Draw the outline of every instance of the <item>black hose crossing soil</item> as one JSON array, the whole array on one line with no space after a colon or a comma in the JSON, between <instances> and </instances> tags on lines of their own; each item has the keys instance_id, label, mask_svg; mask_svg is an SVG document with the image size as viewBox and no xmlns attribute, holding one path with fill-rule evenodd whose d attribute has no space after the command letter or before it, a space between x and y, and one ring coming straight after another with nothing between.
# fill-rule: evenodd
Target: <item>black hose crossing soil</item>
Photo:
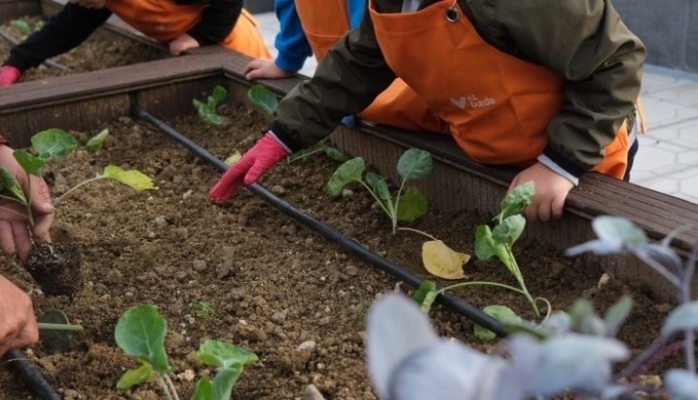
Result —
<instances>
[{"instance_id":1,"label":"black hose crossing soil","mask_svg":"<svg viewBox=\"0 0 698 400\"><path fill-rule=\"evenodd\" d=\"M6 353L4 357L10 366L14 368L21 377L27 384L32 392L36 394L41 400L62 400L62 398L46 380L41 373L39 369L30 362L22 351L18 350L11 350Z\"/></svg>"},{"instance_id":2,"label":"black hose crossing soil","mask_svg":"<svg viewBox=\"0 0 698 400\"><path fill-rule=\"evenodd\" d=\"M50 60L44 60L43 63L47 66L61 71L65 71L69 70L69 67L63 64ZM3 30L0 29L0 37L7 41L12 47L16 46L20 43L16 39Z\"/></svg>"},{"instance_id":3,"label":"black hose crossing soil","mask_svg":"<svg viewBox=\"0 0 698 400\"><path fill-rule=\"evenodd\" d=\"M284 200L280 199L259 185L255 184L246 187L251 191L276 207L286 214L314 230L352 254L379 268L416 288L424 281L420 278L404 268L368 250L353 240L345 236L328 226L295 208ZM197 144L165 123L161 121L144 111L138 106L134 105L131 110L135 116L152 124L169 137L175 140L220 171L225 171L228 167L225 163ZM459 298L445 294L437 296L436 301L501 337L508 335L501 323L482 311Z\"/></svg>"}]
</instances>

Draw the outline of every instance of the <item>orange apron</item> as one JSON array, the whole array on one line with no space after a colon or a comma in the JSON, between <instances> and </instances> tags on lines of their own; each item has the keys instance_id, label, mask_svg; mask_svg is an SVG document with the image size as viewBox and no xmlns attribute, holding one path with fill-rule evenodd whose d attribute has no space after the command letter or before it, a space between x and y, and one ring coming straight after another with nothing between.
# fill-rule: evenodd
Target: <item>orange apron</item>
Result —
<instances>
[{"instance_id":1,"label":"orange apron","mask_svg":"<svg viewBox=\"0 0 698 400\"><path fill-rule=\"evenodd\" d=\"M401 80L397 78L390 86L375 99L373 103L359 114L360 118L380 124L390 125L410 130L427 130L435 132L447 132L447 127L435 114L428 109L424 101ZM324 0L320 3L316 0L295 0L295 7L305 34L318 62L323 59L331 47L350 30L350 24L347 7L346 0Z\"/></svg>"},{"instance_id":2,"label":"orange apron","mask_svg":"<svg viewBox=\"0 0 698 400\"><path fill-rule=\"evenodd\" d=\"M376 11L374 0L370 0L370 12L378 41L388 64L448 125L451 133L460 147L472 158L482 163L527 166L534 163L547 144L546 127L562 106L564 81L549 69L526 62L498 50L480 38L473 26L459 8L452 8L454 0L443 0L417 12L394 14L384 14ZM592 170L620 179L626 171L629 146L625 123L623 123L614 141L604 149L604 160ZM458 18L451 23L445 15L456 11Z\"/></svg>"},{"instance_id":3,"label":"orange apron","mask_svg":"<svg viewBox=\"0 0 698 400\"><path fill-rule=\"evenodd\" d=\"M192 29L201 19L201 13L206 6L202 4L177 5L171 0L108 0L106 6L111 11L127 23L142 33L160 42L167 43ZM219 45L252 57L270 59L271 55L257 29L257 22L244 8L231 33Z\"/></svg>"}]
</instances>

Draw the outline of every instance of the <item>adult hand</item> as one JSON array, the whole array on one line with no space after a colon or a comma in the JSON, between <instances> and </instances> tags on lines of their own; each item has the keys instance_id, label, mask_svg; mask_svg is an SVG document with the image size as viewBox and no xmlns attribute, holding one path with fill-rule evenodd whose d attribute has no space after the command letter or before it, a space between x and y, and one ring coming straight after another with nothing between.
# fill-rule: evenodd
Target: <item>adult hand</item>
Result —
<instances>
[{"instance_id":1,"label":"adult hand","mask_svg":"<svg viewBox=\"0 0 698 400\"><path fill-rule=\"evenodd\" d=\"M220 179L209 192L209 197L219 203L222 203L228 200L242 184L249 185L255 182L265 173L280 161L290 154L271 133L268 132L249 150L235 163L226 171Z\"/></svg>"},{"instance_id":2,"label":"adult hand","mask_svg":"<svg viewBox=\"0 0 698 400\"><path fill-rule=\"evenodd\" d=\"M27 347L37 342L39 338L38 326L35 317L32 302L30 298L27 294L1 275L0 276L0 357L9 350Z\"/></svg>"},{"instance_id":3,"label":"adult hand","mask_svg":"<svg viewBox=\"0 0 698 400\"><path fill-rule=\"evenodd\" d=\"M47 185L44 180L36 176L28 176L14 158L12 149L5 145L0 145L0 167L6 168L18 181L25 192L30 194L34 223L34 228L32 233L28 224L26 207L14 201L8 200L0 202L0 249L9 256L18 253L21 260L25 260L32 248L31 233L38 240L44 242L51 242L49 231L54 219L54 209Z\"/></svg>"},{"instance_id":4,"label":"adult hand","mask_svg":"<svg viewBox=\"0 0 698 400\"><path fill-rule=\"evenodd\" d=\"M171 55L177 56L187 50L200 47L199 42L189 35L185 33L181 35L177 38L169 43L169 47Z\"/></svg>"},{"instance_id":5,"label":"adult hand","mask_svg":"<svg viewBox=\"0 0 698 400\"><path fill-rule=\"evenodd\" d=\"M532 202L523 212L528 221L548 221L552 218L557 219L562 216L565 200L569 192L574 186L572 182L540 163L537 163L532 166L520 172L513 180L509 187L508 192L510 192L516 187L527 182L532 181L535 187L535 194Z\"/></svg>"},{"instance_id":6,"label":"adult hand","mask_svg":"<svg viewBox=\"0 0 698 400\"><path fill-rule=\"evenodd\" d=\"M277 79L290 77L296 75L296 72L286 71L278 67L273 60L261 59L255 59L247 65L244 71L245 76L248 80L263 79L265 78L270 79Z\"/></svg>"},{"instance_id":7,"label":"adult hand","mask_svg":"<svg viewBox=\"0 0 698 400\"><path fill-rule=\"evenodd\" d=\"M7 65L0 67L0 87L10 86L20 80L21 72L17 68Z\"/></svg>"}]
</instances>

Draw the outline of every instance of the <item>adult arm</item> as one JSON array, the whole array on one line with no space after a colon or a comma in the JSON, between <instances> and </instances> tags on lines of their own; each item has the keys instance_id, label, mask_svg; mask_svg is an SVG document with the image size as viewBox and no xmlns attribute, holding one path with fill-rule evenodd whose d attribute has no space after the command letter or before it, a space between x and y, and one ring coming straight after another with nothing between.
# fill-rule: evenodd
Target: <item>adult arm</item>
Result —
<instances>
[{"instance_id":1,"label":"adult arm","mask_svg":"<svg viewBox=\"0 0 698 400\"><path fill-rule=\"evenodd\" d=\"M198 42L200 46L213 45L222 42L232 31L240 16L243 6L243 0L211 0L209 6L202 11L202 19L187 33Z\"/></svg>"},{"instance_id":2,"label":"adult arm","mask_svg":"<svg viewBox=\"0 0 698 400\"><path fill-rule=\"evenodd\" d=\"M90 9L68 2L59 13L50 18L48 22L41 29L30 36L23 42L12 49L9 57L4 64L16 68L22 73L28 69L36 67L47 59L64 53L78 46L83 42L110 17L111 13L107 8Z\"/></svg>"},{"instance_id":3,"label":"adult arm","mask_svg":"<svg viewBox=\"0 0 698 400\"><path fill-rule=\"evenodd\" d=\"M565 79L564 105L548 126L548 143L543 155L573 176L578 177L602 161L604 148L614 140L617 132L623 122L632 112L640 92L642 67L646 54L644 45L624 24L610 2L601 0L565 1L549 0L522 0L518 1L498 1L497 15L500 22L525 59L549 68Z\"/></svg>"},{"instance_id":4,"label":"adult arm","mask_svg":"<svg viewBox=\"0 0 698 400\"><path fill-rule=\"evenodd\" d=\"M394 81L395 75L387 64L377 43L370 16L366 13L360 26L347 34L332 48L318 66L312 79L298 85L281 100L277 108L277 117L272 126L272 130L281 141L293 152L318 142L331 133L345 116L356 114L365 108Z\"/></svg>"}]
</instances>

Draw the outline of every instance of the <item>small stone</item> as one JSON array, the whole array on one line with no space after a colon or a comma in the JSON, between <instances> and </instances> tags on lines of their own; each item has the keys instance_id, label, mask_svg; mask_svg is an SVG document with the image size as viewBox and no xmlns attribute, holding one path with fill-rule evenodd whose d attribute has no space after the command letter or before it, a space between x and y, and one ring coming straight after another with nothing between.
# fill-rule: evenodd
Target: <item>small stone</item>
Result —
<instances>
[{"instance_id":1,"label":"small stone","mask_svg":"<svg viewBox=\"0 0 698 400\"><path fill-rule=\"evenodd\" d=\"M300 352L305 351L310 351L314 350L316 346L316 342L313 340L307 340L300 344L296 349L296 351Z\"/></svg>"},{"instance_id":2,"label":"small stone","mask_svg":"<svg viewBox=\"0 0 698 400\"><path fill-rule=\"evenodd\" d=\"M358 270L355 266L351 266L351 265L347 267L346 270L347 275L351 276L353 277L358 275Z\"/></svg>"},{"instance_id":3,"label":"small stone","mask_svg":"<svg viewBox=\"0 0 698 400\"><path fill-rule=\"evenodd\" d=\"M206 261L202 260L194 260L193 263L193 268L195 271L202 272L206 270L207 266L207 265Z\"/></svg>"},{"instance_id":4,"label":"small stone","mask_svg":"<svg viewBox=\"0 0 698 400\"><path fill-rule=\"evenodd\" d=\"M287 316L288 312L288 310L284 310L282 311L277 311L273 313L270 319L274 322L276 323L280 323L284 322Z\"/></svg>"}]
</instances>

